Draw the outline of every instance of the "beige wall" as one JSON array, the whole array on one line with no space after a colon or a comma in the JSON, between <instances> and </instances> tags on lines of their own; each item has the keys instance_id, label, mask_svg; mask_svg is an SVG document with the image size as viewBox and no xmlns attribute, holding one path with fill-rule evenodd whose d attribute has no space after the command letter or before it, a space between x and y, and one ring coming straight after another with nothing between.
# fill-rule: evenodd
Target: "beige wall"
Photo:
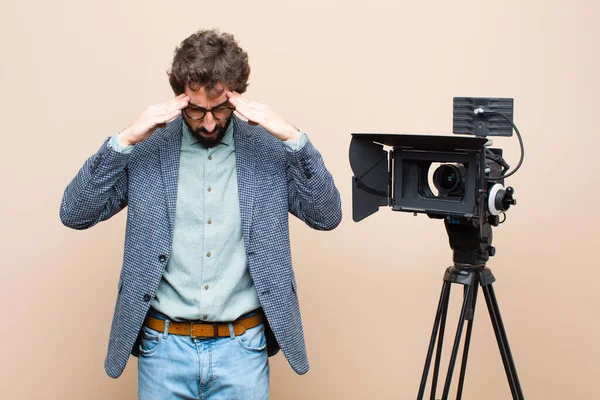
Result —
<instances>
[{"instance_id":1,"label":"beige wall","mask_svg":"<svg viewBox=\"0 0 600 400\"><path fill-rule=\"evenodd\" d=\"M105 375L103 366L121 261L125 213L82 233L62 227L57 214L64 188L84 162L108 136L122 128L147 106L171 97L166 75L174 47L195 29L216 27L234 33L250 55L252 69L249 97L268 104L303 128L320 150L341 192L345 217L339 229L326 234L292 221L293 252L312 371L307 376L297 377L280 354L272 360L272 399L415 399L443 274L452 259L442 222L384 210L358 224L351 220L351 171L347 157L351 132L451 133L452 96L515 97L515 118L526 144L525 165L508 183L515 187L518 206L510 210L507 223L494 231L498 254L489 264L498 279L495 287L525 395L530 399L596 399L600 366L597 237L598 155L600 8L597 1L398 1L341 2L304 0L288 5L283 2L179 1L36 1L30 2L3 1L1 31L2 197L2 249L0 397L8 399L132 399L136 393L136 359L132 359L122 377L115 381ZM508 399L510 394L487 313L480 297L465 389L465 399ZM514 166L518 158L517 139L496 139ZM455 317L447 325L454 331ZM451 316L459 315L454 303Z\"/></svg>"}]
</instances>

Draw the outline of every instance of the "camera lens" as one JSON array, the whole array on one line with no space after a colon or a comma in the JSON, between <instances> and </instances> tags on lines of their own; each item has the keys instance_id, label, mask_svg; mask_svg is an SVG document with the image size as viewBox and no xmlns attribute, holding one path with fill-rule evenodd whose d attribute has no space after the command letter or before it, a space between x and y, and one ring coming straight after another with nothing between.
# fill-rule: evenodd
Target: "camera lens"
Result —
<instances>
[{"instance_id":1,"label":"camera lens","mask_svg":"<svg viewBox=\"0 0 600 400\"><path fill-rule=\"evenodd\" d=\"M443 164L436 169L433 176L433 181L440 194L440 195L457 194L461 194L464 190L464 176L465 168L460 164L455 165L451 164Z\"/></svg>"}]
</instances>

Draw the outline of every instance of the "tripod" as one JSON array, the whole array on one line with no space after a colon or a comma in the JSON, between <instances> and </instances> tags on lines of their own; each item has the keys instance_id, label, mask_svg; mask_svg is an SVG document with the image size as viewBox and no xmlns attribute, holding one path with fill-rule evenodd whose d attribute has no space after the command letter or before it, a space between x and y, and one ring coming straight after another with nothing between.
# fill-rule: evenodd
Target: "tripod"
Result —
<instances>
[{"instance_id":1,"label":"tripod","mask_svg":"<svg viewBox=\"0 0 600 400\"><path fill-rule=\"evenodd\" d=\"M443 280L443 285L435 319L417 399L422 400L432 359L437 335L438 339L432 382L430 400L434 400L439 372L447 312L452 283L464 285L464 297L441 400L448 400L452 377L465 321L468 321L456 399L461 400L464 381L478 290L480 286L484 295L512 395L514 400L523 400L524 398L492 284L495 279L490 269L486 267L485 262L496 253L492 243L492 226L489 222L477 223L473 220L458 220L447 218L445 224L453 251L454 266L447 268ZM498 222L491 219L494 224Z\"/></svg>"},{"instance_id":2,"label":"tripod","mask_svg":"<svg viewBox=\"0 0 600 400\"><path fill-rule=\"evenodd\" d=\"M456 399L461 400L471 335L478 290L480 285L485 298L512 395L513 399L518 400L524 399L517 373L500 313L492 284L495 280L491 270L483 265L456 265L447 269L444 276L442 289L421 382L417 399L422 400L424 393L428 374L432 359L434 346L439 329L439 338L437 347L430 399L434 400L439 372L440 363L451 284L456 283L464 285L464 298L443 391L442 400L447 400L463 329L464 321L468 321Z\"/></svg>"}]
</instances>

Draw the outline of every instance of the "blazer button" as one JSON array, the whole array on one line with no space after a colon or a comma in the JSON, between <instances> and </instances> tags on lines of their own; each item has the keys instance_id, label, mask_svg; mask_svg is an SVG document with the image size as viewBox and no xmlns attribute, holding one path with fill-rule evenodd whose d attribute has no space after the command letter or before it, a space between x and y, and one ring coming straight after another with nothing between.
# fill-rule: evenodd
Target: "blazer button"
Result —
<instances>
[{"instance_id":1,"label":"blazer button","mask_svg":"<svg viewBox=\"0 0 600 400\"><path fill-rule=\"evenodd\" d=\"M143 298L144 300L144 302L149 302L151 298L152 297L148 294L145 294Z\"/></svg>"},{"instance_id":2,"label":"blazer button","mask_svg":"<svg viewBox=\"0 0 600 400\"><path fill-rule=\"evenodd\" d=\"M166 260L166 256L164 255L160 255L159 257L159 261L161 262L165 262Z\"/></svg>"}]
</instances>

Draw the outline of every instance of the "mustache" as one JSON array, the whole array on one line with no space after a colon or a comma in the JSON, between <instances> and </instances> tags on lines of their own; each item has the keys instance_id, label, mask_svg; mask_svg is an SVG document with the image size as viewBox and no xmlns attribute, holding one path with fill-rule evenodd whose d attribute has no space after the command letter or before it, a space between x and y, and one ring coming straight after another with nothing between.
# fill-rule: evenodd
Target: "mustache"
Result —
<instances>
[{"instance_id":1,"label":"mustache","mask_svg":"<svg viewBox=\"0 0 600 400\"><path fill-rule=\"evenodd\" d=\"M207 134L216 132L220 131L220 127L217 126L213 131L209 132L203 127L199 127L195 129L196 133L203 133Z\"/></svg>"},{"instance_id":2,"label":"mustache","mask_svg":"<svg viewBox=\"0 0 600 400\"><path fill-rule=\"evenodd\" d=\"M216 125L214 129L213 130L209 132L207 129L202 126L197 127L195 130L195 131L198 135L199 133L210 134L217 133L223 130L223 127L219 126L221 125Z\"/></svg>"}]
</instances>

